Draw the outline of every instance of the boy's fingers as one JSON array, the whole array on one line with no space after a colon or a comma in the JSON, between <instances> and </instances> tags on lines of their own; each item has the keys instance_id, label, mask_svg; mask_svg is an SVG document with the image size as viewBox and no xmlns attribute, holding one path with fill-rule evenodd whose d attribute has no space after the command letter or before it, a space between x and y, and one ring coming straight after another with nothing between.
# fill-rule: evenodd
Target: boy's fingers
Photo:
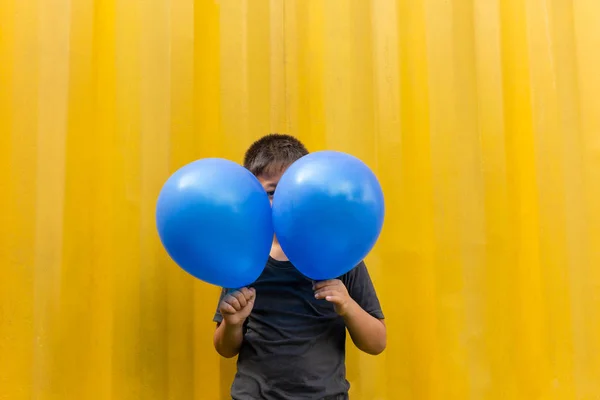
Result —
<instances>
[{"instance_id":1,"label":"boy's fingers","mask_svg":"<svg viewBox=\"0 0 600 400\"><path fill-rule=\"evenodd\" d=\"M329 296L326 296L325 299L327 301L336 304L340 304L344 301L343 300L341 297L333 295Z\"/></svg>"},{"instance_id":2,"label":"boy's fingers","mask_svg":"<svg viewBox=\"0 0 600 400\"><path fill-rule=\"evenodd\" d=\"M328 285L324 285L316 286L312 289L316 291L320 290L323 290L329 288L333 288L337 286L333 284L326 284Z\"/></svg>"},{"instance_id":3,"label":"boy's fingers","mask_svg":"<svg viewBox=\"0 0 600 400\"><path fill-rule=\"evenodd\" d=\"M337 295L337 292L333 290L320 290L315 294L315 298L319 299L323 299L327 297L328 296L333 296Z\"/></svg>"},{"instance_id":4,"label":"boy's fingers","mask_svg":"<svg viewBox=\"0 0 600 400\"><path fill-rule=\"evenodd\" d=\"M242 308L239 302L236 297L232 296L233 295L228 295L224 300L225 303L227 303L233 307L234 309L239 311Z\"/></svg>"},{"instance_id":5,"label":"boy's fingers","mask_svg":"<svg viewBox=\"0 0 600 400\"><path fill-rule=\"evenodd\" d=\"M326 286L315 291L315 294L319 294L323 292L330 291L337 291L337 289L335 286L331 285L330 286Z\"/></svg>"},{"instance_id":6,"label":"boy's fingers","mask_svg":"<svg viewBox=\"0 0 600 400\"><path fill-rule=\"evenodd\" d=\"M239 292L235 292L235 297L238 301L240 305L242 308L246 306L247 302L246 297L243 293L238 291Z\"/></svg>"},{"instance_id":7,"label":"boy's fingers","mask_svg":"<svg viewBox=\"0 0 600 400\"><path fill-rule=\"evenodd\" d=\"M221 310L220 310L222 314L235 314L237 311L229 304L225 302L224 302L221 307Z\"/></svg>"},{"instance_id":8,"label":"boy's fingers","mask_svg":"<svg viewBox=\"0 0 600 400\"><path fill-rule=\"evenodd\" d=\"M254 297L254 290L252 289L246 288L242 288L241 291L244 297L247 301Z\"/></svg>"},{"instance_id":9,"label":"boy's fingers","mask_svg":"<svg viewBox=\"0 0 600 400\"><path fill-rule=\"evenodd\" d=\"M340 294L336 291L332 290L325 290L316 294L315 297L318 299L324 299L329 302L333 303L340 304L343 302L343 297L339 295Z\"/></svg>"},{"instance_id":10,"label":"boy's fingers","mask_svg":"<svg viewBox=\"0 0 600 400\"><path fill-rule=\"evenodd\" d=\"M332 280L328 280L317 282L313 285L313 289L315 290L323 288L327 286L337 285L339 281L340 280L334 279Z\"/></svg>"}]
</instances>

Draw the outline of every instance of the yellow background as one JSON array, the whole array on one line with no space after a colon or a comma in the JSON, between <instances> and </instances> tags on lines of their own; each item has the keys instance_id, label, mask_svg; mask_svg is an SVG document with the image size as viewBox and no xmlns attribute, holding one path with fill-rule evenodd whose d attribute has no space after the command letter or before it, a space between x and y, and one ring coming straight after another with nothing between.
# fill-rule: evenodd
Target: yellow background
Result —
<instances>
[{"instance_id":1,"label":"yellow background","mask_svg":"<svg viewBox=\"0 0 600 400\"><path fill-rule=\"evenodd\" d=\"M272 130L298 135L310 148L348 151L366 161L380 176L389 209L382 238L368 261L388 319L389 345L384 355L372 357L350 350L348 365L354 399L600 399L600 3L594 0L124 0L0 0L0 400L92 399L225 399L235 365L219 359L212 347L213 315L219 290L194 280L169 261L157 238L154 222L154 202L163 182L173 170L199 157L218 156L239 160L252 140Z\"/></svg>"}]
</instances>

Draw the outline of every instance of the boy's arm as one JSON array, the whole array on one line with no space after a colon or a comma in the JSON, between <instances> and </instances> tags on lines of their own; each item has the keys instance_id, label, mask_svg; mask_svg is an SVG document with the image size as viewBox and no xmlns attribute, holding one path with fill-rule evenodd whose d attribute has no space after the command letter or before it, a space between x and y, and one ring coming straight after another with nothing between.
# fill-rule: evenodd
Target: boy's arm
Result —
<instances>
[{"instance_id":1,"label":"boy's arm","mask_svg":"<svg viewBox=\"0 0 600 400\"><path fill-rule=\"evenodd\" d=\"M387 336L383 313L373 285L365 265L362 261L358 266L340 279L318 282L315 286L315 296L320 299L324 299L333 303L337 313L343 317L350 335L355 345L361 350L369 354L376 355L382 353L386 346Z\"/></svg>"},{"instance_id":2,"label":"boy's arm","mask_svg":"<svg viewBox=\"0 0 600 400\"><path fill-rule=\"evenodd\" d=\"M231 358L236 356L239 352L243 337L243 324L239 326L234 326L227 324L224 320L218 324L214 334L213 341L216 351L222 356L226 358Z\"/></svg>"},{"instance_id":3,"label":"boy's arm","mask_svg":"<svg viewBox=\"0 0 600 400\"><path fill-rule=\"evenodd\" d=\"M352 340L359 349L371 355L377 355L381 353L385 350L387 340L387 336L385 322L372 316L360 307L356 302L352 300L346 312L343 316L347 328Z\"/></svg>"},{"instance_id":4,"label":"boy's arm","mask_svg":"<svg viewBox=\"0 0 600 400\"><path fill-rule=\"evenodd\" d=\"M226 358L231 358L236 356L239 352L243 340L244 322L250 313L253 307L255 293L254 289L243 288L229 293L227 289L223 289L219 301L219 305L212 320L218 324L213 337L213 343L216 350L220 355ZM226 314L227 319L222 316Z\"/></svg>"}]
</instances>

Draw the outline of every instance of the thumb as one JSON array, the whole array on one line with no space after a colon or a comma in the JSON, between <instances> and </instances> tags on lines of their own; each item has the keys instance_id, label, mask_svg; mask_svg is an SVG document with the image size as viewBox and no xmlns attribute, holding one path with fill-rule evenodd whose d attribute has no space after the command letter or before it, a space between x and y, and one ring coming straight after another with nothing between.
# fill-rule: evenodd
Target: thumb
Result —
<instances>
[{"instance_id":1,"label":"thumb","mask_svg":"<svg viewBox=\"0 0 600 400\"><path fill-rule=\"evenodd\" d=\"M329 295L325 297L326 302L327 301L335 304L339 304L343 302L343 299L339 296L333 295Z\"/></svg>"}]
</instances>

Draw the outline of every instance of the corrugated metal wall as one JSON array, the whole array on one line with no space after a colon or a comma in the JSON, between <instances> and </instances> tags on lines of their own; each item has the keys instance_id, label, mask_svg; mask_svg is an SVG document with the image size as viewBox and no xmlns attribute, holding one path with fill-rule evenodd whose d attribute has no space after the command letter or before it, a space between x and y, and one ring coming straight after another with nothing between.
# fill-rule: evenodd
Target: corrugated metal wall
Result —
<instances>
[{"instance_id":1,"label":"corrugated metal wall","mask_svg":"<svg viewBox=\"0 0 600 400\"><path fill-rule=\"evenodd\" d=\"M0 399L37 399L225 399L234 366L218 359L211 342L217 289L195 281L167 260L156 236L153 216L156 194L171 171L204 155L240 159L250 141L272 130L300 135L313 150L327 148L350 152L364 159L379 175L387 197L388 213L382 239L368 261L388 317L389 345L385 354L375 358L350 351L348 366L355 399L600 399L600 4L595 0L79 0L26 1L0 0Z\"/></svg>"}]
</instances>

